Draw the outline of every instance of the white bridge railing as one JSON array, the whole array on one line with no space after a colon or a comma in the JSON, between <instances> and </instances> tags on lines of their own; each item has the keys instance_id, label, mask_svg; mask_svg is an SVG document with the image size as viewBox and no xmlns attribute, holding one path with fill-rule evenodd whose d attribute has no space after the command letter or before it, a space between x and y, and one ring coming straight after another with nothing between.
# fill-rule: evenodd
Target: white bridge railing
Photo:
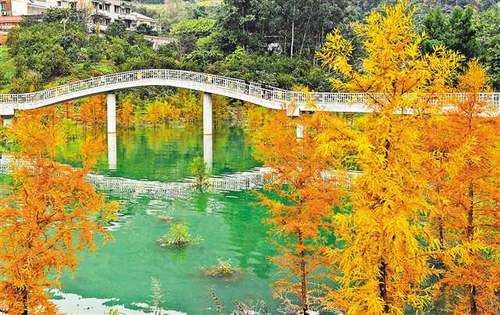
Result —
<instances>
[{"instance_id":1,"label":"white bridge railing","mask_svg":"<svg viewBox=\"0 0 500 315\"><path fill-rule=\"evenodd\" d=\"M262 106L277 108L283 108L293 100L301 109L305 109L303 105L309 100L314 100L317 106L316 110L333 111L343 111L341 105L346 106L354 104L365 104L369 102L368 95L363 93L311 93L307 94L285 90L252 82L210 74L178 70L160 69L147 69L120 73L91 78L32 93L16 94L0 94L0 106L9 106L15 109L32 109L92 94L99 93L137 86L156 85L169 85L213 93L220 93L224 95L244 100L251 100ZM500 104L500 93L481 93L480 99L498 108ZM464 99L466 94L455 93L457 94L440 94L438 99ZM359 106L353 112L362 111Z\"/></svg>"}]
</instances>

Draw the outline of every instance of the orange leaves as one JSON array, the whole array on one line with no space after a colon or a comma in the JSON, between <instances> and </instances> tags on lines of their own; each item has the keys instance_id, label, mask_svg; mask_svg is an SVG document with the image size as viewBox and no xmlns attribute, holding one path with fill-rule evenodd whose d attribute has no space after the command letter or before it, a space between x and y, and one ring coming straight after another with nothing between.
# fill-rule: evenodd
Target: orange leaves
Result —
<instances>
[{"instance_id":1,"label":"orange leaves","mask_svg":"<svg viewBox=\"0 0 500 315\"><path fill-rule=\"evenodd\" d=\"M385 7L383 11L370 14L364 22L356 26L356 31L363 38L366 55L358 72L349 65L350 45L337 33L331 34L319 56L327 66L343 75L343 79L334 81L335 87L368 93L372 114L365 115L349 130L336 122L318 136L320 154L337 160L351 151L362 174L356 177L349 195L353 213L334 215L333 222L337 236L345 242L345 247L330 250L328 255L332 260L332 280L341 284L339 289L329 291L324 303L332 309L341 307L348 313L401 313L409 305L422 310L431 302L431 291L436 288L440 299L444 298L450 309L458 313L498 313L497 282L490 277L498 271L498 201L498 110L482 100L480 93L488 90L486 72L475 60L471 62L468 69L458 80L458 91L465 93L462 99L446 99L432 100L437 94L455 90L450 85L461 57L456 53L439 48L431 55L421 55L418 47L422 38L413 30L412 11L405 0L395 5ZM446 267L442 270L433 269L429 260L432 256ZM440 281L430 282L428 277L434 273L440 273ZM414 115L397 115L410 108Z\"/></svg>"},{"instance_id":2,"label":"orange leaves","mask_svg":"<svg viewBox=\"0 0 500 315\"><path fill-rule=\"evenodd\" d=\"M13 193L0 201L0 281L0 308L6 308L9 314L20 314L27 310L31 314L54 314L55 310L46 293L46 289L57 285L58 278L66 268L76 268L78 262L76 253L84 248L94 249L95 245L94 241L97 233L108 239L109 234L104 228L105 223L115 216L117 205L107 203L101 194L97 193L91 184L85 178L88 168L80 170L51 161L46 157L52 157L59 138L57 121L53 119L50 111L19 115L9 131L19 146L20 154L14 162L13 178L15 183ZM103 144L90 139L84 143L83 153L86 166L95 162L95 154Z\"/></svg>"},{"instance_id":3,"label":"orange leaves","mask_svg":"<svg viewBox=\"0 0 500 315\"><path fill-rule=\"evenodd\" d=\"M340 288L329 290L326 300L329 308L334 309L341 305L346 313L401 313L409 306L422 310L430 301L429 289L421 286L434 271L429 267L427 251L422 244L431 241L423 221L430 208L426 197L427 183L426 170L422 168L428 156L423 144L425 133L429 127L429 117L439 110L427 97L428 93L446 92L448 79L455 71L459 59L456 54L442 50L430 56L421 55L419 48L422 37L414 31L413 10L405 0L396 4L372 13L361 23L355 26L356 33L362 38L366 54L358 71L351 66L348 59L351 46L337 33L331 36L319 56L331 68L343 74L343 80L334 82L336 86L355 92L366 92L369 98L368 105L373 112L359 119L351 130L337 123L319 135L319 150L325 157L338 159L347 153L353 154L358 168L363 172L354 179L349 195L353 213L341 213L332 217L337 237L345 242L344 248L331 249L330 256L332 260L332 280L341 284ZM409 108L414 115L403 115Z\"/></svg>"},{"instance_id":4,"label":"orange leaves","mask_svg":"<svg viewBox=\"0 0 500 315\"><path fill-rule=\"evenodd\" d=\"M8 131L8 137L15 141L22 153L31 157L54 157L56 148L60 144L63 139L63 135L59 121L54 108L45 108L28 112L19 112L16 117L13 124Z\"/></svg>"},{"instance_id":5,"label":"orange leaves","mask_svg":"<svg viewBox=\"0 0 500 315\"><path fill-rule=\"evenodd\" d=\"M81 147L81 153L84 169L89 170L95 165L98 159L102 154L102 153L106 151L106 144L104 136L95 135L88 135L84 140Z\"/></svg>"},{"instance_id":6,"label":"orange leaves","mask_svg":"<svg viewBox=\"0 0 500 315\"><path fill-rule=\"evenodd\" d=\"M464 74L459 77L459 90L467 93L463 100L452 100L453 108L448 106L446 116L435 127L435 132L427 134L428 142L428 149L432 154L428 167L430 176L429 181L434 188L429 197L434 206L430 219L440 246L435 258L442 262L446 269L437 285L439 292L446 296L447 308L457 313L482 313L486 314L498 312L498 299L496 295L500 282L495 275L499 273L500 260L498 256L498 205L499 201L498 190L498 158L497 147L499 142L497 117L491 117L491 108L481 100L479 93L488 89L485 71L476 61L472 61Z\"/></svg>"},{"instance_id":7,"label":"orange leaves","mask_svg":"<svg viewBox=\"0 0 500 315\"><path fill-rule=\"evenodd\" d=\"M118 121L120 125L126 128L130 128L133 125L134 121L134 107L132 101L129 99L125 99L122 103L121 101L120 107L118 110Z\"/></svg>"},{"instance_id":8,"label":"orange leaves","mask_svg":"<svg viewBox=\"0 0 500 315\"><path fill-rule=\"evenodd\" d=\"M103 126L106 122L106 96L102 95L98 95L90 97L83 102L80 107L80 121L85 125L94 127L99 126Z\"/></svg>"},{"instance_id":9,"label":"orange leaves","mask_svg":"<svg viewBox=\"0 0 500 315\"><path fill-rule=\"evenodd\" d=\"M253 139L258 155L263 161L266 166L272 169L271 183L267 187L274 195L260 194L261 203L270 209L272 216L269 221L274 227L274 231L285 241L280 247L280 255L275 260L284 273L283 278L276 283L275 293L285 300L293 296L300 301L295 311L306 312L312 304L311 298L318 293L313 290L315 286L313 282L324 263L321 254L324 240L321 235L322 231L328 230L330 226L329 219L333 206L339 202L341 193L336 177L329 177L324 175L324 171L330 169L332 165L330 161L317 154L316 149L318 145L316 136L322 129L322 120L316 117L302 117L295 119L286 116L285 112L281 111L267 116L255 115L254 126L258 126ZM303 139L297 139L295 129L297 125L302 125L305 131Z\"/></svg>"}]
</instances>

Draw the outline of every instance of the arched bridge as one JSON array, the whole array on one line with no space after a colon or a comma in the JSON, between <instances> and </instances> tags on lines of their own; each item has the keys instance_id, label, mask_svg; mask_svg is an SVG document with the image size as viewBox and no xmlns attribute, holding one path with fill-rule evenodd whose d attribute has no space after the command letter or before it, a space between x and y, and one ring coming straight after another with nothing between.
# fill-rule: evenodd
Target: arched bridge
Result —
<instances>
[{"instance_id":1,"label":"arched bridge","mask_svg":"<svg viewBox=\"0 0 500 315\"><path fill-rule=\"evenodd\" d=\"M29 110L64 102L92 95L107 93L107 103L108 161L110 169L115 169L117 164L116 109L116 98L114 91L131 88L149 86L166 86L190 89L203 92L203 156L209 168L212 164L212 135L213 131L212 94L220 95L245 101L271 109L285 109L289 115L296 116L302 111L320 111L361 113L368 112L368 95L361 93L304 93L289 91L256 83L216 75L179 70L159 69L147 69L120 73L91 78L32 93L18 94L0 94L0 115L4 118L3 123L8 124L16 110ZM500 93L483 93L479 97L493 106L496 116L500 103ZM438 99L445 100L464 99L467 94L439 94ZM301 137L304 129L297 124L297 137ZM310 106L311 100L314 104L314 108Z\"/></svg>"},{"instance_id":2,"label":"arched bridge","mask_svg":"<svg viewBox=\"0 0 500 315\"><path fill-rule=\"evenodd\" d=\"M32 93L18 94L0 94L0 116L13 115L15 110L25 110L34 109L79 98L91 95L105 93L129 88L149 86L169 86L190 89L207 93L221 95L245 101L271 109L288 109L291 115L297 115L302 111L354 112L360 113L369 111L365 104L367 104L367 95L362 93L311 93L307 96L303 93L289 91L273 87L222 76L180 70L158 69L148 69L120 73L91 78ZM500 103L500 93L485 93L480 96L485 100L490 101L498 107ZM314 100L316 108L308 108L307 103L308 98ZM443 97L450 98L460 97L460 94L447 94ZM286 107L293 99L296 105L292 108Z\"/></svg>"}]
</instances>

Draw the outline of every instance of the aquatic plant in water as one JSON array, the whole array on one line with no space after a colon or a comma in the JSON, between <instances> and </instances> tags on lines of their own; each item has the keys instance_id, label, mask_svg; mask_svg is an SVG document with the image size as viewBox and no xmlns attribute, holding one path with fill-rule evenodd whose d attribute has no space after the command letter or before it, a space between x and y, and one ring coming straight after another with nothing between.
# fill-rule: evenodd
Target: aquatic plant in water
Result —
<instances>
[{"instance_id":1,"label":"aquatic plant in water","mask_svg":"<svg viewBox=\"0 0 500 315\"><path fill-rule=\"evenodd\" d=\"M201 270L203 274L204 275L208 277L219 278L230 278L242 273L242 271L240 268L234 267L231 263L230 259L218 259L218 263L214 266L210 267L205 267L201 269Z\"/></svg>"},{"instance_id":2,"label":"aquatic plant in water","mask_svg":"<svg viewBox=\"0 0 500 315\"><path fill-rule=\"evenodd\" d=\"M151 292L152 290L151 299L151 306L150 311L155 315L162 315L162 308L164 301L164 296L159 279L155 278L151 278Z\"/></svg>"},{"instance_id":3,"label":"aquatic plant in water","mask_svg":"<svg viewBox=\"0 0 500 315\"><path fill-rule=\"evenodd\" d=\"M268 307L264 301L260 300L255 302L251 301L245 302L240 301L236 301L235 309L229 313L232 315L270 315L271 313ZM209 293L213 303L215 307L215 311L219 314L225 314L224 306L222 302L217 295L214 288L210 288ZM284 314L289 314L288 312Z\"/></svg>"},{"instance_id":4,"label":"aquatic plant in water","mask_svg":"<svg viewBox=\"0 0 500 315\"><path fill-rule=\"evenodd\" d=\"M161 247L174 248L183 248L189 245L198 244L202 239L198 237L193 237L189 232L189 227L185 224L177 223L179 224L173 224L170 229L168 233L158 239L158 243Z\"/></svg>"},{"instance_id":5,"label":"aquatic plant in water","mask_svg":"<svg viewBox=\"0 0 500 315\"><path fill-rule=\"evenodd\" d=\"M205 190L208 187L209 183L208 179L210 174L210 173L207 166L202 157L196 157L191 164L191 172L195 179L195 183L194 184L197 189L201 191Z\"/></svg>"}]
</instances>

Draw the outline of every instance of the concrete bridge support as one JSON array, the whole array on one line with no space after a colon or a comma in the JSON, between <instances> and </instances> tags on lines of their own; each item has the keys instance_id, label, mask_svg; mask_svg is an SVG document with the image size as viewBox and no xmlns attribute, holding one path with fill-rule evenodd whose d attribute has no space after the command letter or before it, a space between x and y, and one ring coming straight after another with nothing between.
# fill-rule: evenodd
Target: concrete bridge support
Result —
<instances>
[{"instance_id":1,"label":"concrete bridge support","mask_svg":"<svg viewBox=\"0 0 500 315\"><path fill-rule=\"evenodd\" d=\"M107 95L107 132L110 133L116 133L116 96L114 93L110 93L108 94Z\"/></svg>"},{"instance_id":2,"label":"concrete bridge support","mask_svg":"<svg viewBox=\"0 0 500 315\"><path fill-rule=\"evenodd\" d=\"M297 124L296 127L296 138L299 139L303 139L304 137L304 125L300 124Z\"/></svg>"},{"instance_id":3,"label":"concrete bridge support","mask_svg":"<svg viewBox=\"0 0 500 315\"><path fill-rule=\"evenodd\" d=\"M107 135L108 157L108 166L110 170L116 170L117 166L117 146L116 123L116 96L113 92L107 95Z\"/></svg>"},{"instance_id":4,"label":"concrete bridge support","mask_svg":"<svg viewBox=\"0 0 500 315\"><path fill-rule=\"evenodd\" d=\"M109 170L116 170L117 168L117 134L115 133L108 133L107 136L108 157L108 166Z\"/></svg>"},{"instance_id":5,"label":"concrete bridge support","mask_svg":"<svg viewBox=\"0 0 500 315\"><path fill-rule=\"evenodd\" d=\"M213 167L213 104L212 95L208 93L204 93L203 96L203 155L204 161L209 171L211 171Z\"/></svg>"},{"instance_id":6,"label":"concrete bridge support","mask_svg":"<svg viewBox=\"0 0 500 315\"><path fill-rule=\"evenodd\" d=\"M2 116L2 123L3 127L7 127L11 125L13 118L13 116L9 116L11 115L7 116Z\"/></svg>"}]
</instances>

